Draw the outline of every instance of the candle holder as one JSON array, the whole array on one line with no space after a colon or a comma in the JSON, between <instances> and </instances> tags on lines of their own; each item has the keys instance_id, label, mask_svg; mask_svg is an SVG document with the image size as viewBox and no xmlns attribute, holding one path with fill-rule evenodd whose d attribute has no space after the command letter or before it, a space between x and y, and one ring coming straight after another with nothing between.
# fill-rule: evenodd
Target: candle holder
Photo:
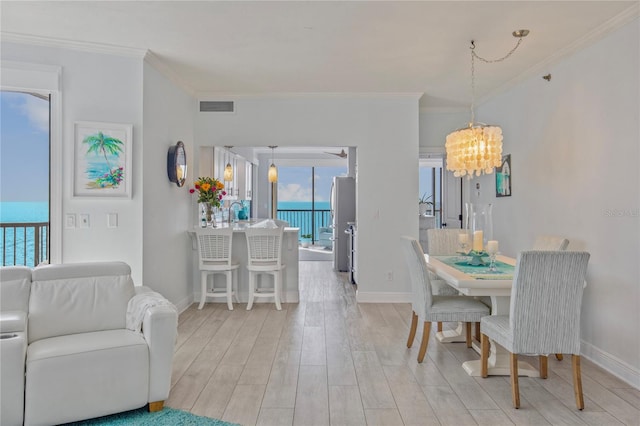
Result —
<instances>
[{"instance_id":1,"label":"candle holder","mask_svg":"<svg viewBox=\"0 0 640 426\"><path fill-rule=\"evenodd\" d=\"M468 255L470 258L468 262L466 262L470 265L475 266L479 266L486 265L486 264L483 258L489 255L486 252L482 251L475 251L473 250L468 253Z\"/></svg>"}]
</instances>

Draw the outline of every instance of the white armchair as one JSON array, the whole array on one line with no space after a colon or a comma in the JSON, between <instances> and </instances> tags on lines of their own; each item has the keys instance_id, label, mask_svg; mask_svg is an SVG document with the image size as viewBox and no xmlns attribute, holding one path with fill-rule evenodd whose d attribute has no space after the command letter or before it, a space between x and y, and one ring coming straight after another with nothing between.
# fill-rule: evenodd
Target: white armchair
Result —
<instances>
[{"instance_id":1,"label":"white armchair","mask_svg":"<svg viewBox=\"0 0 640 426\"><path fill-rule=\"evenodd\" d=\"M57 424L97 417L138 408L149 404L150 412L161 409L170 389L171 366L177 330L177 310L165 299L145 287L134 287L127 264L119 262L50 265L32 269L29 298L26 361L23 357L25 377L24 394L24 425ZM141 321L141 325L128 323L127 318ZM4 385L5 373L3 368L2 381ZM3 408L6 399L3 393Z\"/></svg>"}]
</instances>

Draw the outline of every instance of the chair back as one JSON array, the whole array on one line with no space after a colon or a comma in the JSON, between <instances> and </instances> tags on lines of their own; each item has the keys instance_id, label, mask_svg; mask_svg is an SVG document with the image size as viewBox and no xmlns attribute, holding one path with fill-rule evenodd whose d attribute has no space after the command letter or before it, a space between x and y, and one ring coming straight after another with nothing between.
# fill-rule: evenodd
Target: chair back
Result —
<instances>
[{"instance_id":1,"label":"chair back","mask_svg":"<svg viewBox=\"0 0 640 426\"><path fill-rule=\"evenodd\" d=\"M27 312L28 308L31 282L31 269L25 266L8 266L0 268L0 312L15 311Z\"/></svg>"},{"instance_id":2,"label":"chair back","mask_svg":"<svg viewBox=\"0 0 640 426\"><path fill-rule=\"evenodd\" d=\"M229 227L224 228L205 228L196 230L198 245L198 249L200 269L206 269L207 266L231 266L232 260L232 251L233 229Z\"/></svg>"},{"instance_id":3,"label":"chair back","mask_svg":"<svg viewBox=\"0 0 640 426\"><path fill-rule=\"evenodd\" d=\"M415 239L407 236L401 236L401 244L405 261L407 266L413 293L412 304L413 311L421 318L425 318L428 310L432 304L432 293L427 265L424 254L419 242Z\"/></svg>"},{"instance_id":4,"label":"chair back","mask_svg":"<svg viewBox=\"0 0 640 426\"><path fill-rule=\"evenodd\" d=\"M513 333L513 348L515 353L528 354L544 354L557 353L580 354L580 316L583 290L590 254L586 252L564 251L524 251L518 255L511 295L510 316L510 326Z\"/></svg>"},{"instance_id":5,"label":"chair back","mask_svg":"<svg viewBox=\"0 0 640 426\"><path fill-rule=\"evenodd\" d=\"M569 240L565 238L557 236L542 235L537 237L531 250L566 250L569 244Z\"/></svg>"},{"instance_id":6,"label":"chair back","mask_svg":"<svg viewBox=\"0 0 640 426\"><path fill-rule=\"evenodd\" d=\"M459 250L458 235L461 233L467 233L467 230L463 229L434 228L427 230L427 253L431 255L454 255ZM471 249L471 241L469 238L468 249Z\"/></svg>"},{"instance_id":7,"label":"chair back","mask_svg":"<svg viewBox=\"0 0 640 426\"><path fill-rule=\"evenodd\" d=\"M275 228L246 228L245 232L248 250L248 267L272 267L276 268L282 265L282 247L283 227Z\"/></svg>"}]
</instances>

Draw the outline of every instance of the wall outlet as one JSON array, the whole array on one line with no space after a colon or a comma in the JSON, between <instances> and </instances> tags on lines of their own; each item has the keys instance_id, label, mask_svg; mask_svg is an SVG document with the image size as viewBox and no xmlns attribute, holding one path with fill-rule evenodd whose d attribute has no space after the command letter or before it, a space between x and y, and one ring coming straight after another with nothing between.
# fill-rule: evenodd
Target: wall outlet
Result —
<instances>
[{"instance_id":1,"label":"wall outlet","mask_svg":"<svg viewBox=\"0 0 640 426\"><path fill-rule=\"evenodd\" d=\"M386 272L386 280L389 281L393 281L393 271L390 270Z\"/></svg>"},{"instance_id":2,"label":"wall outlet","mask_svg":"<svg viewBox=\"0 0 640 426\"><path fill-rule=\"evenodd\" d=\"M89 214L80 214L79 217L79 227L82 228L89 228L90 226L90 218Z\"/></svg>"}]
</instances>

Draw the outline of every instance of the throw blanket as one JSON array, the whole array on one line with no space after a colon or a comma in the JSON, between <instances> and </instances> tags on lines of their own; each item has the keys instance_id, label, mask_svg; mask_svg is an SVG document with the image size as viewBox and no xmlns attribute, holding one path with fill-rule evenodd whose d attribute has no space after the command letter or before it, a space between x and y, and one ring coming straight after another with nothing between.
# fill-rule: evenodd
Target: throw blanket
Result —
<instances>
[{"instance_id":1,"label":"throw blanket","mask_svg":"<svg viewBox=\"0 0 640 426\"><path fill-rule=\"evenodd\" d=\"M126 320L126 328L133 331L141 332L143 319L146 312L149 308L156 306L168 306L177 312L176 307L159 293L150 291L136 295L129 300L127 309Z\"/></svg>"}]
</instances>

